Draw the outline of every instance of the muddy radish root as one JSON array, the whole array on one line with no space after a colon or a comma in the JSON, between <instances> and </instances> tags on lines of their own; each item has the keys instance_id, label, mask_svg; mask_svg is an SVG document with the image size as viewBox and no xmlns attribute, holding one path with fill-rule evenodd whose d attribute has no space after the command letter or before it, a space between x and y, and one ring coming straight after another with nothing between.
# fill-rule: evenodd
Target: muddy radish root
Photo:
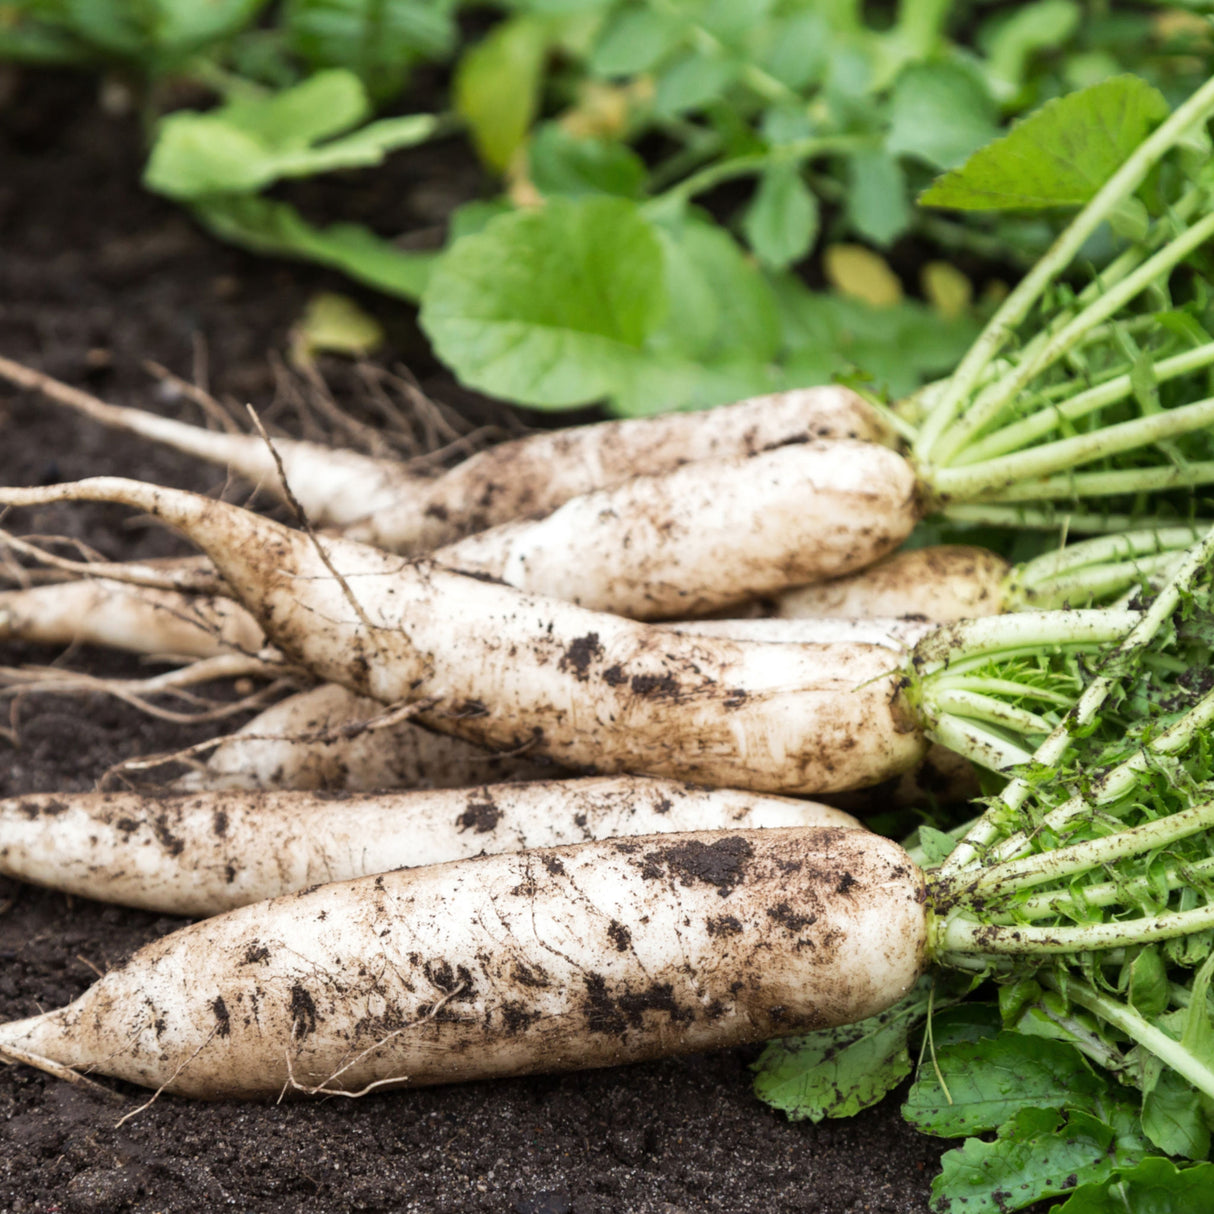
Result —
<instances>
[{"instance_id":1,"label":"muddy radish root","mask_svg":"<svg viewBox=\"0 0 1214 1214\"><path fill-rule=\"evenodd\" d=\"M524 515L546 514L571 497L614 485L637 475L654 475L698 460L745 456L790 443L839 438L884 442L890 438L886 425L861 397L846 388L828 386L794 390L750 399L706 413L685 413L603 423L512 440L474 456L442 475L417 475L400 462L292 439L273 440L289 484L315 524L355 528L351 537L401 552L420 552ZM215 432L139 410L111 404L0 356L0 377L38 392L104 425L143 437L225 467L281 496L282 488L274 456L259 436Z\"/></svg>"},{"instance_id":2,"label":"muddy radish root","mask_svg":"<svg viewBox=\"0 0 1214 1214\"><path fill-rule=\"evenodd\" d=\"M855 572L892 551L908 536L916 521L915 482L911 467L891 450L845 441L786 446L745 458L703 461L655 476L634 478L613 489L575 497L542 519L510 522L435 551L434 560L458 570L492 576L525 591L637 619L658 619L706 613L753 596L774 594L789 587Z\"/></svg>"},{"instance_id":3,"label":"muddy radish root","mask_svg":"<svg viewBox=\"0 0 1214 1214\"><path fill-rule=\"evenodd\" d=\"M914 982L924 961L926 925L922 876L897 845L867 832L830 827L650 836L479 858L322 886L200 922L149 944L67 1007L0 1027L0 1055L122 1078L154 1089L211 1099L363 1090L620 1064L664 1055L730 1046L862 1019L898 1000Z\"/></svg>"},{"instance_id":4,"label":"muddy radish root","mask_svg":"<svg viewBox=\"0 0 1214 1214\"><path fill-rule=\"evenodd\" d=\"M232 506L195 495L113 478L98 478L73 485L0 491L0 502L16 505L61 500L104 500L140 507L180 529L211 557L230 586L277 647L319 678L389 703L424 700L432 704L419 721L496 750L533 752L578 769L654 775L771 792L824 792L874 784L914 765L926 750L926 738L897 701L898 675L891 651L873 645L805 646L751 643L682 635L545 599L347 541L314 539Z\"/></svg>"},{"instance_id":5,"label":"muddy radish root","mask_svg":"<svg viewBox=\"0 0 1214 1214\"><path fill-rule=\"evenodd\" d=\"M525 783L341 797L300 792L220 792L203 795L142 795L134 793L38 794L0 801L0 874L86 897L168 914L208 916L320 883L485 854L575 843L615 836L701 830L825 825L859 827L846 813L813 802L694 787L668 781L624 777Z\"/></svg>"}]
</instances>

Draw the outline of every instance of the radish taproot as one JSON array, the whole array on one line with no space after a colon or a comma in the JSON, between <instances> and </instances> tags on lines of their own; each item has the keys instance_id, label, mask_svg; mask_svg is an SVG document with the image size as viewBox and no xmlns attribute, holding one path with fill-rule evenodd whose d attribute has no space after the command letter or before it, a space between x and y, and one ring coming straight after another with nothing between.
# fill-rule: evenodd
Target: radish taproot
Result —
<instances>
[{"instance_id":1,"label":"radish taproot","mask_svg":"<svg viewBox=\"0 0 1214 1214\"><path fill-rule=\"evenodd\" d=\"M1207 527L1195 522L1190 525L1136 529L1067 545L1016 566L989 550L971 545L938 545L897 552L853 574L780 592L752 608L756 613L787 619L833 617L851 618L905 616L945 622L1029 608L1044 609L1087 606L1110 599L1167 572Z\"/></svg>"},{"instance_id":2,"label":"radish taproot","mask_svg":"<svg viewBox=\"0 0 1214 1214\"><path fill-rule=\"evenodd\" d=\"M109 1075L165 1091L211 1099L269 1097L285 1092L340 1092L622 1064L667 1054L735 1045L861 1019L900 999L922 970L927 926L921 875L898 845L861 830L821 827L646 836L482 857L322 886L208 919L151 943L65 1008L0 1026L0 1056L38 1066Z\"/></svg>"},{"instance_id":3,"label":"radish taproot","mask_svg":"<svg viewBox=\"0 0 1214 1214\"><path fill-rule=\"evenodd\" d=\"M636 475L653 475L694 461L750 455L779 446L834 437L882 442L889 433L880 416L855 392L834 386L800 389L748 399L708 414L676 414L595 424L508 441L471 457L443 475L417 475L402 462L296 440L274 439L274 452L256 435L219 433L136 409L113 405L0 356L0 377L27 389L36 390L102 424L161 443L230 469L273 493L282 493L275 451L297 500L315 525L350 528L350 536L395 551L424 552L455 539L525 515L546 514L570 498L619 483Z\"/></svg>"},{"instance_id":4,"label":"radish taproot","mask_svg":"<svg viewBox=\"0 0 1214 1214\"><path fill-rule=\"evenodd\" d=\"M318 884L489 853L546 847L623 835L817 825L858 827L847 814L814 802L695 787L669 781L623 777L475 786L461 789L343 797L297 792L233 792L144 796L136 793L34 794L0 801L0 874L82 896L168 914L207 916Z\"/></svg>"},{"instance_id":5,"label":"radish taproot","mask_svg":"<svg viewBox=\"0 0 1214 1214\"><path fill-rule=\"evenodd\" d=\"M898 546L913 529L915 485L908 463L884 447L844 440L785 446L744 458L706 460L655 476L637 476L614 488L573 498L542 519L509 522L434 551L435 561L461 571L493 577L522 590L637 619L659 619L707 613L756 595L773 594L791 586L863 569Z\"/></svg>"},{"instance_id":6,"label":"radish taproot","mask_svg":"<svg viewBox=\"0 0 1214 1214\"><path fill-rule=\"evenodd\" d=\"M220 501L115 478L98 478L72 485L0 490L0 504L28 505L67 500L115 501L138 507L178 528L203 548L279 650L319 678L389 703L425 701L418 722L500 751L525 749L577 770L655 775L768 792L825 793L876 784L913 767L934 740L995 770L1023 761L1028 751L1006 731L1031 737L1046 731L1058 692L983 672L1002 655L1018 660L1114 641L1135 624L1135 612L1108 610L1021 614L942 627L919 642L911 660L874 644L799 645L686 635L557 602L358 544L309 536Z\"/></svg>"},{"instance_id":7,"label":"radish taproot","mask_svg":"<svg viewBox=\"0 0 1214 1214\"><path fill-rule=\"evenodd\" d=\"M142 587L100 577L0 592L0 639L47 644L95 644L137 653L169 657L208 657L231 652L256 653L264 643L263 633L251 616L237 604L225 598Z\"/></svg>"},{"instance_id":8,"label":"radish taproot","mask_svg":"<svg viewBox=\"0 0 1214 1214\"><path fill-rule=\"evenodd\" d=\"M563 773L553 763L527 753L503 754L491 752L461 739L422 728L411 719L398 719L379 702L332 683L301 691L269 707L238 730L219 741L204 763L173 781L174 791L238 789L283 789L367 792L382 789L444 789L510 781L551 779Z\"/></svg>"},{"instance_id":9,"label":"radish taproot","mask_svg":"<svg viewBox=\"0 0 1214 1214\"><path fill-rule=\"evenodd\" d=\"M687 636L533 596L417 559L411 561L348 541L307 536L237 507L188 493L112 478L97 478L74 485L0 490L0 503L15 505L70 500L107 500L136 506L180 529L204 550L276 646L319 678L387 702L433 700L419 721L493 749L543 754L566 766L602 772L648 774L762 791L816 792L875 783L914 764L928 743L893 703L890 652L877 646L798 646L736 642Z\"/></svg>"}]
</instances>

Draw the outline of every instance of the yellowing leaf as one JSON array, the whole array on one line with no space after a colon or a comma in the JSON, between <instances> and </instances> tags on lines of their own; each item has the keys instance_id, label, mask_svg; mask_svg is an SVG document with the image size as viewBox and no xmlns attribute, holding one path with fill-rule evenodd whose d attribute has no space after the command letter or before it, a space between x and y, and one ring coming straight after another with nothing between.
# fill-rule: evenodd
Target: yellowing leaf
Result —
<instances>
[{"instance_id":1,"label":"yellowing leaf","mask_svg":"<svg viewBox=\"0 0 1214 1214\"><path fill-rule=\"evenodd\" d=\"M883 257L863 246L850 244L835 244L826 248L824 256L824 267L828 279L835 288L843 294L863 301L874 307L889 307L900 302L903 294L900 281Z\"/></svg>"},{"instance_id":2,"label":"yellowing leaf","mask_svg":"<svg viewBox=\"0 0 1214 1214\"><path fill-rule=\"evenodd\" d=\"M544 23L519 16L495 27L488 35L465 54L457 67L454 86L455 109L469 124L476 150L486 165L499 172L505 171L522 143L537 113L541 78L549 39Z\"/></svg>"},{"instance_id":3,"label":"yellowing leaf","mask_svg":"<svg viewBox=\"0 0 1214 1214\"><path fill-rule=\"evenodd\" d=\"M955 319L965 314L971 303L973 291L972 285L967 277L948 262L933 261L924 265L921 272L921 285L924 294L935 309L946 319Z\"/></svg>"},{"instance_id":4,"label":"yellowing leaf","mask_svg":"<svg viewBox=\"0 0 1214 1214\"><path fill-rule=\"evenodd\" d=\"M355 358L365 356L381 344L384 339L383 330L377 321L346 296L334 293L325 292L316 295L309 302L303 315L292 331L290 357L295 365L302 366L312 362L316 354L324 352L340 354Z\"/></svg>"}]
</instances>

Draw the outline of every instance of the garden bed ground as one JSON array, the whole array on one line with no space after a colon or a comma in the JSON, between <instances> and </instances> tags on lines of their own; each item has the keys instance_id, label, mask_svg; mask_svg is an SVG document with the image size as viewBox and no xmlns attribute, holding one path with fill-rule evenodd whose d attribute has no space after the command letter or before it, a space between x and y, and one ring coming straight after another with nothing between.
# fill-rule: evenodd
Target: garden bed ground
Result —
<instances>
[{"instance_id":1,"label":"garden bed ground","mask_svg":"<svg viewBox=\"0 0 1214 1214\"><path fill-rule=\"evenodd\" d=\"M203 1106L165 1097L116 1129L143 1096L131 1089L119 1107L25 1068L0 1068L0 1214L60 1211L383 1211L647 1214L706 1211L923 1214L940 1147L901 1124L895 1100L850 1121L816 1126L789 1123L752 1097L747 1067L755 1052L737 1051L581 1075L468 1085L307 1104ZM135 118L102 113L93 84L57 75L0 75L0 351L121 403L152 404L197 419L192 405L170 399L141 366L149 358L190 379L205 360L211 390L265 407L275 394L274 360L310 294L323 288L359 293L311 268L257 260L208 240L179 211L139 190L140 142ZM83 902L0 879L0 1019L14 1018L71 1000L101 971L180 921ZM17 731L17 747L0 738L0 794L87 788L117 759L197 742L215 728L155 722L110 697L29 698L0 720ZM123 474L208 491L220 483L215 474L77 420L41 401L0 386L0 483L46 482L100 473ZM476 173L452 148L450 164L435 156L432 177L378 175L375 195L359 193L367 177L341 182L345 215L417 223L442 206L445 193L475 191ZM176 540L116 509L28 511L20 526L80 536L115 557L175 552ZM388 324L391 347L382 361L408 363L433 394L500 421L501 415L428 374L421 346L407 319ZM81 650L64 661L98 673L136 673L135 663ZM58 652L0 646L0 665L57 660ZM342 369L326 368L344 405L353 399ZM364 296L383 319L408 309Z\"/></svg>"}]
</instances>

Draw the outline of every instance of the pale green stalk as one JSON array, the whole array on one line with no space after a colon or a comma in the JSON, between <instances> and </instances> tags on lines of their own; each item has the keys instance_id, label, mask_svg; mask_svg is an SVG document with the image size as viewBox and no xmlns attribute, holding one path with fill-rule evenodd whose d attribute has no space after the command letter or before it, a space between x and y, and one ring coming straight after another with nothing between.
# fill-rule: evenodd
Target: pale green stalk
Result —
<instances>
[{"instance_id":1,"label":"pale green stalk","mask_svg":"<svg viewBox=\"0 0 1214 1214\"><path fill-rule=\"evenodd\" d=\"M934 461L947 463L1042 370L1056 361L1077 345L1085 333L1105 320L1214 236L1214 217L1213 213L1205 216L1115 285L1101 292L1096 299L1032 354L1023 354L1015 360L1011 372L985 390L956 422L933 451Z\"/></svg>"},{"instance_id":2,"label":"pale green stalk","mask_svg":"<svg viewBox=\"0 0 1214 1214\"><path fill-rule=\"evenodd\" d=\"M1128 372L1111 378L1066 400L1002 427L974 443L958 454L953 466L965 466L1022 448L1056 428L1061 421L1074 421L1099 409L1127 398L1133 393L1132 377ZM1156 382L1160 383L1214 365L1214 342L1210 342L1153 364L1152 373ZM1071 390L1068 384L1061 386L1064 392Z\"/></svg>"},{"instance_id":3,"label":"pale green stalk","mask_svg":"<svg viewBox=\"0 0 1214 1214\"><path fill-rule=\"evenodd\" d=\"M1167 846L1214 824L1214 801L1208 801L1181 811L1107 835L997 864L985 866L968 880L955 896L963 902L971 902L975 899L994 898L1115 862L1126 857Z\"/></svg>"},{"instance_id":4,"label":"pale green stalk","mask_svg":"<svg viewBox=\"0 0 1214 1214\"><path fill-rule=\"evenodd\" d=\"M1083 208L1050 249L1009 294L961 362L923 426L913 451L918 461L926 465L938 458L935 448L944 432L953 422L990 363L1028 313L1052 280L1071 262L1087 239L1127 196L1132 194L1157 162L1193 127L1206 119L1214 107L1214 79L1210 80L1169 116L1133 153Z\"/></svg>"},{"instance_id":5,"label":"pale green stalk","mask_svg":"<svg viewBox=\"0 0 1214 1214\"><path fill-rule=\"evenodd\" d=\"M1120 660L1147 646L1176 610L1182 596L1214 556L1214 528L1190 550L1168 582L1108 657ZM1069 746L1073 731L1091 723L1115 684L1115 677L1102 674L1093 679L1066 717L1039 746L1033 757L1035 762L1047 766L1055 765ZM951 876L977 861L980 853L995 841L1000 828L988 812L940 867L941 876ZM1001 791L995 813L1019 811L1032 789L1032 783L1017 776Z\"/></svg>"},{"instance_id":6,"label":"pale green stalk","mask_svg":"<svg viewBox=\"0 0 1214 1214\"><path fill-rule=\"evenodd\" d=\"M951 964L950 954L964 955L972 959L979 956L1041 956L1070 954L1154 943L1214 928L1214 903L1185 911L1169 911L1137 919L1074 925L1044 927L1030 924L1001 925L976 921L957 914L948 916L934 932L932 954L945 964Z\"/></svg>"},{"instance_id":7,"label":"pale green stalk","mask_svg":"<svg viewBox=\"0 0 1214 1214\"><path fill-rule=\"evenodd\" d=\"M982 501L994 503L1025 501L1063 500L1133 493L1159 492L1169 489L1207 484L1214 479L1214 461L1196 461L1167 467L1134 468L1112 471L1072 472L1035 481L1008 485L982 494ZM1138 525L1143 521L1139 518L1132 521ZM949 509L950 516L959 517Z\"/></svg>"},{"instance_id":8,"label":"pale green stalk","mask_svg":"<svg viewBox=\"0 0 1214 1214\"><path fill-rule=\"evenodd\" d=\"M1044 984L1105 1020L1181 1075L1207 1096L1214 1099L1214 1071L1198 1059L1182 1044L1169 1036L1123 1002L1101 993L1082 979L1068 975L1064 990L1058 982L1050 978L1042 978Z\"/></svg>"},{"instance_id":9,"label":"pale green stalk","mask_svg":"<svg viewBox=\"0 0 1214 1214\"><path fill-rule=\"evenodd\" d=\"M1059 440L964 467L936 469L931 481L932 490L943 499L957 496L973 499L1001 497L1006 486L1019 491L1028 477L1046 477L1060 470L1177 436L1214 423L1214 398L1107 426L1093 432ZM1138 469L1129 469L1119 475L1133 476ZM1033 482L1038 492L1044 480Z\"/></svg>"},{"instance_id":10,"label":"pale green stalk","mask_svg":"<svg viewBox=\"0 0 1214 1214\"><path fill-rule=\"evenodd\" d=\"M933 688L924 703L930 717L940 714L947 714L1004 726L1022 733L1048 733L1052 727L1051 723L1038 715L994 697L973 691L946 688L938 690Z\"/></svg>"}]
</instances>

